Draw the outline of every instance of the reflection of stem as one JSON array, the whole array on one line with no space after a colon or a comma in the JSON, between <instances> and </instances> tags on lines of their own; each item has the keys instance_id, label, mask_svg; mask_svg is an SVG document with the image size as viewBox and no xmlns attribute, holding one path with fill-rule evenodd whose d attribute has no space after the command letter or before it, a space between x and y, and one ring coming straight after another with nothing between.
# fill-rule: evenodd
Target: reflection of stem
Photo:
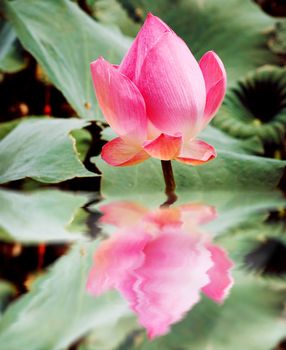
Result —
<instances>
[{"instance_id":1,"label":"reflection of stem","mask_svg":"<svg viewBox=\"0 0 286 350\"><path fill-rule=\"evenodd\" d=\"M162 204L161 207L167 207L173 204L177 200L177 196L175 192L176 186L171 162L170 160L166 161L165 160L161 160L161 164L165 182L166 187L165 188L165 192L167 196L167 201Z\"/></svg>"}]
</instances>

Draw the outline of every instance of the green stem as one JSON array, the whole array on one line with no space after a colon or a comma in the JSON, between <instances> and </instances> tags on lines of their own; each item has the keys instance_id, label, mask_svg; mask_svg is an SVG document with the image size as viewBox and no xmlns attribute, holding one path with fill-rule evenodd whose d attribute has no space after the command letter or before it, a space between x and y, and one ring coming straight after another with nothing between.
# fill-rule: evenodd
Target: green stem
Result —
<instances>
[{"instance_id":1,"label":"green stem","mask_svg":"<svg viewBox=\"0 0 286 350\"><path fill-rule=\"evenodd\" d=\"M171 161L169 159L168 161L162 160L161 163L163 173L166 187L165 188L165 192L167 196L167 200L160 206L163 207L168 207L177 201L177 196L175 192L176 186L173 172L172 167Z\"/></svg>"}]
</instances>

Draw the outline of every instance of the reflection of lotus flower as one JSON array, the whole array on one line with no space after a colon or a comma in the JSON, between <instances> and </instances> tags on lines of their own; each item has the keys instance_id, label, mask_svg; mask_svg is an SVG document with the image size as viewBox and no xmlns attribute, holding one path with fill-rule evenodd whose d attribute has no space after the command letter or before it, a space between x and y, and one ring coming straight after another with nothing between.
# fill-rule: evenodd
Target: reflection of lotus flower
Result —
<instances>
[{"instance_id":1,"label":"reflection of lotus flower","mask_svg":"<svg viewBox=\"0 0 286 350\"><path fill-rule=\"evenodd\" d=\"M230 273L232 263L221 248L212 244L206 235L199 232L198 225L213 218L214 212L212 208L207 206L189 205L176 208L166 208L151 212L135 204L127 202L106 205L101 208L104 214L101 220L104 223L115 225L119 228L118 232L101 244L94 257L94 265L90 272L87 287L90 293L98 295L112 288L118 289L128 301L131 308L138 315L140 324L146 328L150 338L168 333L170 325L180 320L189 309L200 300L200 291L217 302L222 302L226 296L232 284Z\"/></svg>"},{"instance_id":2,"label":"reflection of lotus flower","mask_svg":"<svg viewBox=\"0 0 286 350\"><path fill-rule=\"evenodd\" d=\"M167 25L158 18L149 14L143 26L121 64L117 67L100 58L91 64L92 77L96 94L99 104L108 123L119 136L106 144L102 151L102 158L108 163L115 166L123 166L137 164L151 157L166 160L175 159L182 162L194 165L209 161L216 156L214 148L205 142L195 139L197 135L210 121L217 111L224 97L226 86L226 74L222 62L214 52L210 51L203 56L198 64L186 45Z\"/></svg>"}]
</instances>

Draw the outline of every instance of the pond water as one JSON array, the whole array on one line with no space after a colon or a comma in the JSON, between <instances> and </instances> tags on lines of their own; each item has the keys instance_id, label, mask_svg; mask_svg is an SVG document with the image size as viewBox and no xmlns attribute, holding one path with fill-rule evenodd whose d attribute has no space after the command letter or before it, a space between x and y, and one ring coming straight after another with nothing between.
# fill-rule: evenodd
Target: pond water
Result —
<instances>
[{"instance_id":1,"label":"pond water","mask_svg":"<svg viewBox=\"0 0 286 350\"><path fill-rule=\"evenodd\" d=\"M28 192L1 189L0 233L1 237L0 253L1 269L0 296L1 315L0 326L0 350L73 349L83 350L142 349L198 350L283 349L283 340L286 335L285 300L286 243L284 239L285 221L285 203L282 193L277 191L261 192L198 192L181 194L173 205L160 207L161 199L146 193L135 197L109 198L101 199L97 193L67 192L56 189L44 189Z\"/></svg>"}]
</instances>

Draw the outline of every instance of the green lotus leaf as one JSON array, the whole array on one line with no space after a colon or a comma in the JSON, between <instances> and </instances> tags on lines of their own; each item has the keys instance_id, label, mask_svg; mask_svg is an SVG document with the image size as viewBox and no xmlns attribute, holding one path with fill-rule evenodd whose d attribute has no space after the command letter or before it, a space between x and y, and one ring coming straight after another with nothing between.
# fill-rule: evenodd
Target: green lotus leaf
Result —
<instances>
[{"instance_id":1,"label":"green lotus leaf","mask_svg":"<svg viewBox=\"0 0 286 350\"><path fill-rule=\"evenodd\" d=\"M116 0L96 0L90 6L94 17L100 22L108 26L114 26L119 27L124 34L132 37L136 36L136 35L140 28L140 24L135 22L129 17L127 12L120 3Z\"/></svg>"},{"instance_id":2,"label":"green lotus leaf","mask_svg":"<svg viewBox=\"0 0 286 350\"><path fill-rule=\"evenodd\" d=\"M5 309L11 300L15 295L16 294L16 290L14 286L10 283L6 281L2 280L0 280L0 319L1 321L2 314Z\"/></svg>"},{"instance_id":3,"label":"green lotus leaf","mask_svg":"<svg viewBox=\"0 0 286 350\"><path fill-rule=\"evenodd\" d=\"M282 21L284 22L277 22L275 28L273 35L269 41L268 44L271 50L276 54L285 56L286 54L286 22Z\"/></svg>"},{"instance_id":4,"label":"green lotus leaf","mask_svg":"<svg viewBox=\"0 0 286 350\"><path fill-rule=\"evenodd\" d=\"M16 33L14 29L9 22L3 21L5 20L0 19L0 40L1 44L0 51L0 71L7 73L14 73L26 68L27 64L27 60L25 58L23 54L23 49L18 41Z\"/></svg>"},{"instance_id":5,"label":"green lotus leaf","mask_svg":"<svg viewBox=\"0 0 286 350\"><path fill-rule=\"evenodd\" d=\"M232 251L236 263L246 271L252 272L264 279L267 277L267 282L271 281L276 284L284 281L285 286L286 274L286 267L284 259L286 253L285 220L285 210L282 205L278 210L270 210L262 222L258 220L245 222L229 231L227 235L221 236L221 240L228 251Z\"/></svg>"},{"instance_id":6,"label":"green lotus leaf","mask_svg":"<svg viewBox=\"0 0 286 350\"><path fill-rule=\"evenodd\" d=\"M24 121L21 119L16 119L9 121L0 123L0 140L1 140L10 132L22 121Z\"/></svg>"},{"instance_id":7,"label":"green lotus leaf","mask_svg":"<svg viewBox=\"0 0 286 350\"><path fill-rule=\"evenodd\" d=\"M75 129L80 129L87 125L87 122L73 118L68 119L38 118L31 117L24 120L0 141L0 183L4 183L28 177L41 182L48 183L55 183L67 180L76 177L88 177L97 175L88 171L79 160L74 138L69 133Z\"/></svg>"},{"instance_id":8,"label":"green lotus leaf","mask_svg":"<svg viewBox=\"0 0 286 350\"><path fill-rule=\"evenodd\" d=\"M244 79L240 80L236 86L229 90L225 98L224 103L219 113L213 120L213 125L236 138L245 139L256 136L260 139L265 147L272 145L276 146L282 144L286 131L286 68L270 66L265 66L247 75Z\"/></svg>"},{"instance_id":9,"label":"green lotus leaf","mask_svg":"<svg viewBox=\"0 0 286 350\"><path fill-rule=\"evenodd\" d=\"M87 200L87 196L82 194L76 194L67 192L63 192L53 189L29 192L19 192L1 189L0 194L1 209L0 216L0 237L1 241L30 243L49 242L65 242L74 241L78 239L83 239L86 227L84 222L79 225L71 232L70 226L79 210L79 209Z\"/></svg>"},{"instance_id":10,"label":"green lotus leaf","mask_svg":"<svg viewBox=\"0 0 286 350\"><path fill-rule=\"evenodd\" d=\"M14 1L3 1L5 15L13 26L22 44L36 59L43 68L51 82L60 90L78 114L80 116L87 119L102 119L101 114L98 107L93 90L89 66L90 62L94 60L101 55L114 63L118 63L127 50L131 41L117 29L107 27L95 21L85 13L74 3L68 0L25 0L27 1L18 0Z\"/></svg>"}]
</instances>

